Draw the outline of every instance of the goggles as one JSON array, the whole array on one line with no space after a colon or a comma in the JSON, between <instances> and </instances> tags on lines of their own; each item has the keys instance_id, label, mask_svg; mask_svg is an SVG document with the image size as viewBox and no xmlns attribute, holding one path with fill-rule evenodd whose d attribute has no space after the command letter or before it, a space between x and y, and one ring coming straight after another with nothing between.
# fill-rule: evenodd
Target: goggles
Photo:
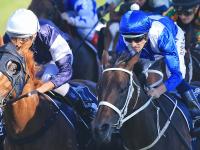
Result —
<instances>
[{"instance_id":1,"label":"goggles","mask_svg":"<svg viewBox=\"0 0 200 150\"><path fill-rule=\"evenodd\" d=\"M122 35L124 39L124 41L129 42L127 43L132 43L133 42L138 43L142 41L144 39L146 39L147 34L145 33L146 34L132 35Z\"/></svg>"},{"instance_id":2,"label":"goggles","mask_svg":"<svg viewBox=\"0 0 200 150\"><path fill-rule=\"evenodd\" d=\"M191 15L195 13L195 8L191 8L189 9L176 9L177 15L191 16Z\"/></svg>"},{"instance_id":3,"label":"goggles","mask_svg":"<svg viewBox=\"0 0 200 150\"><path fill-rule=\"evenodd\" d=\"M12 37L11 36L11 40L15 41L19 40L23 42L24 43L33 38L33 37L22 38Z\"/></svg>"}]
</instances>

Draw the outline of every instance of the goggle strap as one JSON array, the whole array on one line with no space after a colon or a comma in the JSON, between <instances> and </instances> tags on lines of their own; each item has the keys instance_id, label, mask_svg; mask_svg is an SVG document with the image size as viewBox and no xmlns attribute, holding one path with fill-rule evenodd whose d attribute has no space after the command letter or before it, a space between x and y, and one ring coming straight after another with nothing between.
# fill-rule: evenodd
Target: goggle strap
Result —
<instances>
[{"instance_id":1,"label":"goggle strap","mask_svg":"<svg viewBox=\"0 0 200 150\"><path fill-rule=\"evenodd\" d=\"M134 35L129 34L131 35L127 34L123 34L121 35L125 38L132 38L141 37L146 34L144 33L140 34Z\"/></svg>"}]
</instances>

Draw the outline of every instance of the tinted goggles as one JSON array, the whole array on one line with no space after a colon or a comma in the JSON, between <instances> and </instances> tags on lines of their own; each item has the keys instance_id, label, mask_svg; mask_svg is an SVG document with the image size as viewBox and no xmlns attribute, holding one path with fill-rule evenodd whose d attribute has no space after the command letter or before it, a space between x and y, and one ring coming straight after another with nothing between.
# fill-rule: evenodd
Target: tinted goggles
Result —
<instances>
[{"instance_id":1,"label":"tinted goggles","mask_svg":"<svg viewBox=\"0 0 200 150\"><path fill-rule=\"evenodd\" d=\"M176 10L177 14L178 15L191 16L193 13L194 15L195 9L191 8L192 9L184 10L180 10L178 9Z\"/></svg>"},{"instance_id":2,"label":"tinted goggles","mask_svg":"<svg viewBox=\"0 0 200 150\"><path fill-rule=\"evenodd\" d=\"M11 40L15 41L19 40L23 42L24 43L33 38L33 36L28 37L24 38L11 37Z\"/></svg>"},{"instance_id":3,"label":"tinted goggles","mask_svg":"<svg viewBox=\"0 0 200 150\"><path fill-rule=\"evenodd\" d=\"M133 42L138 43L142 41L144 39L146 39L146 34L142 34L141 36L134 36L136 37L132 36L134 37L129 36L125 36L125 34L123 37L126 42L131 43Z\"/></svg>"}]
</instances>

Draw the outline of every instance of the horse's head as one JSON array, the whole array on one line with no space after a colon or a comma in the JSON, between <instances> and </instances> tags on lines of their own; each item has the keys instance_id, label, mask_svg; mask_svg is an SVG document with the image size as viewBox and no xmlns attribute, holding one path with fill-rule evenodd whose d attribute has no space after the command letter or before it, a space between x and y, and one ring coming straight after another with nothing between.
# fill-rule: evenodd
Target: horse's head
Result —
<instances>
[{"instance_id":1,"label":"horse's head","mask_svg":"<svg viewBox=\"0 0 200 150\"><path fill-rule=\"evenodd\" d=\"M98 139L98 141L108 142L110 140L112 132L113 132L113 126L120 128L121 122L122 117L123 119L123 115L126 115L129 103L134 91L138 92L137 91L138 86L135 82L133 78L134 77L135 77L132 72L134 65L138 60L139 56L137 55L133 57L129 58L123 56L121 57L112 65L108 62L108 57L107 57L104 52L103 59L103 64L107 67L103 72L102 76L99 81L97 85L97 93L99 101L99 108L95 119L93 123L94 138Z\"/></svg>"},{"instance_id":2,"label":"horse's head","mask_svg":"<svg viewBox=\"0 0 200 150\"><path fill-rule=\"evenodd\" d=\"M26 80L25 75L26 77L25 65L23 57L18 54L16 50L16 47L10 43L5 45L0 48L0 86L1 84L0 93L0 98L1 104L3 104L5 99L7 99L11 96L19 96L22 92L23 88L25 84Z\"/></svg>"}]
</instances>

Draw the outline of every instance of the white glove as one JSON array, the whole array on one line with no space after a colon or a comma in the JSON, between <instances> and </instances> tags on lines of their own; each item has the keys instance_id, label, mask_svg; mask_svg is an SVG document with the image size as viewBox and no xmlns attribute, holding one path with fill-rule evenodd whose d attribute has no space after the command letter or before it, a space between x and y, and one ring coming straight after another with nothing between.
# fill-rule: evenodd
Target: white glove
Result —
<instances>
[{"instance_id":1,"label":"white glove","mask_svg":"<svg viewBox=\"0 0 200 150\"><path fill-rule=\"evenodd\" d=\"M61 17L62 19L67 21L69 24L74 26L75 24L75 19L74 18L69 16L68 13L64 12L61 14Z\"/></svg>"},{"instance_id":2,"label":"white glove","mask_svg":"<svg viewBox=\"0 0 200 150\"><path fill-rule=\"evenodd\" d=\"M148 91L148 95L154 97L155 98L159 98L162 94L166 92L167 90L164 84L160 85L159 87L152 89Z\"/></svg>"}]
</instances>

